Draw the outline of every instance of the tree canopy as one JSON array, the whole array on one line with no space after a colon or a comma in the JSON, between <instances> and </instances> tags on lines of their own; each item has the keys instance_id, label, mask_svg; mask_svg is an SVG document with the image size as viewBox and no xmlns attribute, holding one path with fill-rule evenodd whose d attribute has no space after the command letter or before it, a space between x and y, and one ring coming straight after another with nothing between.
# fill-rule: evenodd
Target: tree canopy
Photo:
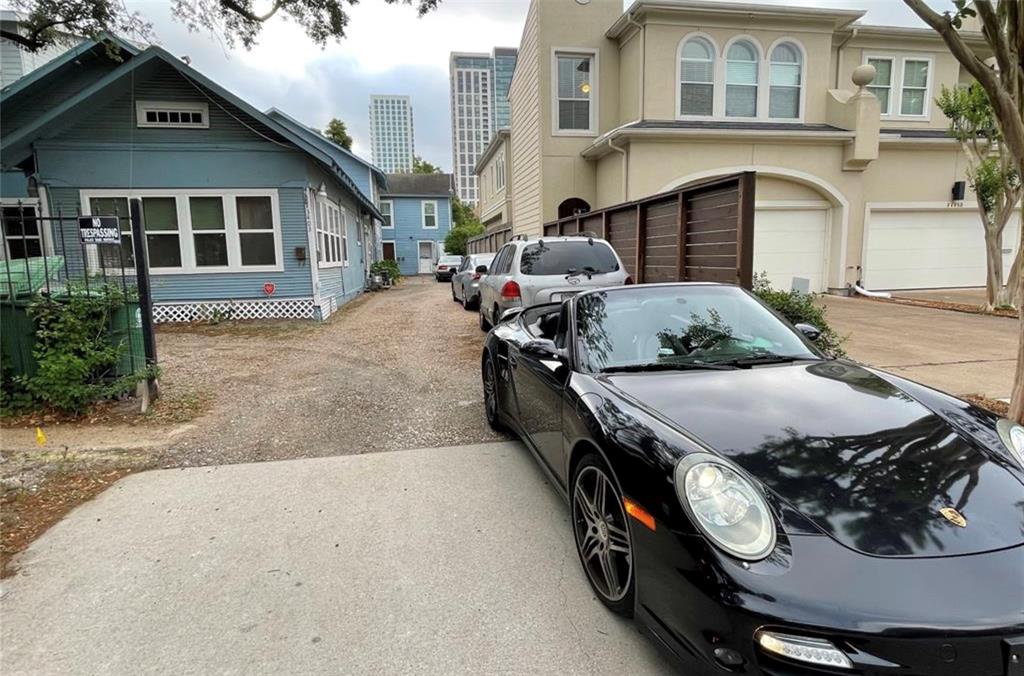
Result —
<instances>
[{"instance_id":1,"label":"tree canopy","mask_svg":"<svg viewBox=\"0 0 1024 676\"><path fill-rule=\"evenodd\" d=\"M186 25L190 31L206 31L222 39L230 48L239 43L248 50L254 46L265 23L279 15L303 28L308 38L318 45L325 47L328 41L339 41L345 37L350 16L344 10L358 0L274 0L265 8L260 0L172 0L172 16ZM143 42L153 41L152 24L138 11L129 11L122 0L11 0L11 7L27 16L22 23L24 34L0 30L0 36L10 40L29 52L37 52L55 44L67 43L77 36L95 39L111 34ZM441 0L382 0L389 4L402 4L414 6L420 16L436 8Z\"/></svg>"},{"instance_id":2,"label":"tree canopy","mask_svg":"<svg viewBox=\"0 0 1024 676\"><path fill-rule=\"evenodd\" d=\"M351 150L353 140L347 131L346 124L338 118L332 118L328 124L326 129L322 132L323 136L329 139L347 150Z\"/></svg>"},{"instance_id":3,"label":"tree canopy","mask_svg":"<svg viewBox=\"0 0 1024 676\"><path fill-rule=\"evenodd\" d=\"M467 240L484 232L484 227L477 218L471 207L460 200L457 195L452 195L452 204L453 227L446 236L444 246L446 253L457 255L465 255L467 251Z\"/></svg>"},{"instance_id":4,"label":"tree canopy","mask_svg":"<svg viewBox=\"0 0 1024 676\"><path fill-rule=\"evenodd\" d=\"M412 173L421 174L435 174L442 173L442 169L419 156L414 156L413 163Z\"/></svg>"}]
</instances>

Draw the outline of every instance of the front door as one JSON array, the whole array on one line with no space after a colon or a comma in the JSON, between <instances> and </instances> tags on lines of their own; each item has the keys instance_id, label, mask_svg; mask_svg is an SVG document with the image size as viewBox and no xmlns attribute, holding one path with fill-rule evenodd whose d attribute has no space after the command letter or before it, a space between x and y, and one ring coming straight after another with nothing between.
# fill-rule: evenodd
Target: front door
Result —
<instances>
[{"instance_id":1,"label":"front door","mask_svg":"<svg viewBox=\"0 0 1024 676\"><path fill-rule=\"evenodd\" d=\"M433 271L434 257L434 241L420 241L418 244L418 274L431 274Z\"/></svg>"},{"instance_id":2,"label":"front door","mask_svg":"<svg viewBox=\"0 0 1024 676\"><path fill-rule=\"evenodd\" d=\"M395 249L395 243L393 242L387 241L382 243L382 250L383 260L394 261L396 260Z\"/></svg>"}]
</instances>

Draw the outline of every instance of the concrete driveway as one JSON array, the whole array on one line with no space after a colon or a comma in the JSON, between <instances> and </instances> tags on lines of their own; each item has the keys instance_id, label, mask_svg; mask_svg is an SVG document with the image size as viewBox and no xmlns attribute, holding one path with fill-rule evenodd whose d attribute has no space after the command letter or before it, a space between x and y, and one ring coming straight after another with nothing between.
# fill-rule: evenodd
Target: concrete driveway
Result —
<instances>
[{"instance_id":1,"label":"concrete driveway","mask_svg":"<svg viewBox=\"0 0 1024 676\"><path fill-rule=\"evenodd\" d=\"M20 573L2 584L2 669L4 674L500 674L665 674L671 668L631 623L618 620L594 599L574 553L567 510L520 443L506 443L152 472L128 477L57 524L22 555Z\"/></svg>"},{"instance_id":2,"label":"concrete driveway","mask_svg":"<svg viewBox=\"0 0 1024 676\"><path fill-rule=\"evenodd\" d=\"M998 399L1008 398L1011 390L1019 332L1018 322L1014 319L903 305L856 298L824 296L829 321L841 335L849 334L846 350L852 358L956 395L975 393Z\"/></svg>"}]
</instances>

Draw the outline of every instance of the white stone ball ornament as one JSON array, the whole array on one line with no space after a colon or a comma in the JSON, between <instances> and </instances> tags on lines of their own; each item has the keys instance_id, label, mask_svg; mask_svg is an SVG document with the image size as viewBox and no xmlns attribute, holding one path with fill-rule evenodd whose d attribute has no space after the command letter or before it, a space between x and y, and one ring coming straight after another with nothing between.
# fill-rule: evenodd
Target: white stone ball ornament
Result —
<instances>
[{"instance_id":1,"label":"white stone ball ornament","mask_svg":"<svg viewBox=\"0 0 1024 676\"><path fill-rule=\"evenodd\" d=\"M864 64L857 67L853 70L851 78L854 84L861 88L865 87L871 83L875 78L877 74L875 67L869 64Z\"/></svg>"}]
</instances>

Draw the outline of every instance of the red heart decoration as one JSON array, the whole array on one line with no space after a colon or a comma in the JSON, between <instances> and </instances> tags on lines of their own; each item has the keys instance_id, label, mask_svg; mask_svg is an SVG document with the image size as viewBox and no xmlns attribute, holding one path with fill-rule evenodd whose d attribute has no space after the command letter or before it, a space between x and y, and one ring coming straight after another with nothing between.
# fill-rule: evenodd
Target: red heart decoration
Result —
<instances>
[{"instance_id":1,"label":"red heart decoration","mask_svg":"<svg viewBox=\"0 0 1024 676\"><path fill-rule=\"evenodd\" d=\"M276 285L272 282L266 282L263 286L263 290L268 296L273 294L276 289Z\"/></svg>"}]
</instances>

